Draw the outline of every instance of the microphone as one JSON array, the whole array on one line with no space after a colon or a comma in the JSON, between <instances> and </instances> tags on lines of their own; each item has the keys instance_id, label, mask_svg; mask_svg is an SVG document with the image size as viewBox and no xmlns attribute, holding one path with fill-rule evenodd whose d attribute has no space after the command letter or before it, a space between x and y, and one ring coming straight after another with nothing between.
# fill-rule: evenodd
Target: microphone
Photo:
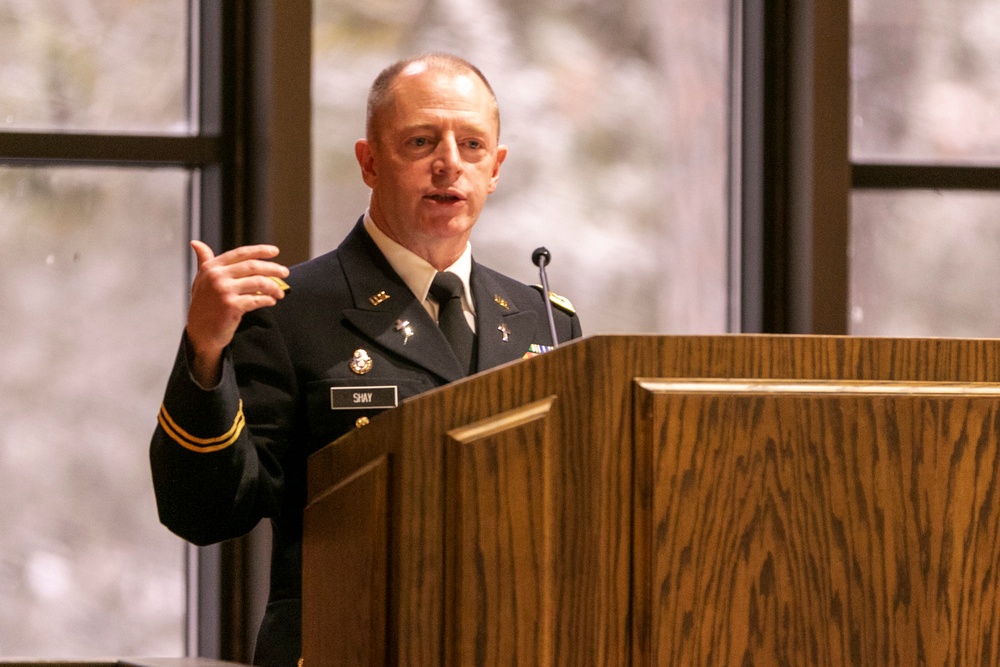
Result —
<instances>
[{"instance_id":1,"label":"microphone","mask_svg":"<svg viewBox=\"0 0 1000 667\"><path fill-rule=\"evenodd\" d=\"M532 254L532 260L535 265L539 267L540 277L543 289L543 299L546 307L546 311L552 340L552 348L558 347L558 341L550 297L549 296L549 289L545 267L551 261L551 253L544 247L538 247Z\"/></svg>"}]
</instances>

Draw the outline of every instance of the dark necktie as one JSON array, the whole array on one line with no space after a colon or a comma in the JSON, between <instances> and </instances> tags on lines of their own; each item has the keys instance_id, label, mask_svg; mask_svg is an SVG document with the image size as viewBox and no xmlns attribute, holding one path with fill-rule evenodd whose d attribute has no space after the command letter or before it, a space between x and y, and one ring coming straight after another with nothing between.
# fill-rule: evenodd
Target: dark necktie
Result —
<instances>
[{"instance_id":1,"label":"dark necktie","mask_svg":"<svg viewBox=\"0 0 1000 667\"><path fill-rule=\"evenodd\" d=\"M461 279L452 272L437 272L429 291L431 295L439 304L439 327L451 346L462 367L470 374L473 370L473 356L475 335L469 326L464 313L461 299L464 289Z\"/></svg>"}]
</instances>

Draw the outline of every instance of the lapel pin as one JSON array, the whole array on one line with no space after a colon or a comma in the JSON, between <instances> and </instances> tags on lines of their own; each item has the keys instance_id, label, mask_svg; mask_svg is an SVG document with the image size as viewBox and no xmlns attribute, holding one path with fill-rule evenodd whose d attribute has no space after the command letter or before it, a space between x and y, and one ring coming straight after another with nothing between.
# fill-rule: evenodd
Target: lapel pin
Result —
<instances>
[{"instance_id":1,"label":"lapel pin","mask_svg":"<svg viewBox=\"0 0 1000 667\"><path fill-rule=\"evenodd\" d=\"M369 299L373 306L377 306L391 297L383 290L372 296Z\"/></svg>"},{"instance_id":2,"label":"lapel pin","mask_svg":"<svg viewBox=\"0 0 1000 667\"><path fill-rule=\"evenodd\" d=\"M372 369L373 361L365 349L359 349L354 352L354 354L349 364L350 370L358 375L362 375L368 373Z\"/></svg>"},{"instance_id":3,"label":"lapel pin","mask_svg":"<svg viewBox=\"0 0 1000 667\"><path fill-rule=\"evenodd\" d=\"M509 311L509 304L504 298L497 294L494 294L494 301L504 309Z\"/></svg>"},{"instance_id":4,"label":"lapel pin","mask_svg":"<svg viewBox=\"0 0 1000 667\"><path fill-rule=\"evenodd\" d=\"M414 335L414 331L408 320L396 320L394 327L396 331L400 331L404 337L404 346L408 341L408 339Z\"/></svg>"},{"instance_id":5,"label":"lapel pin","mask_svg":"<svg viewBox=\"0 0 1000 667\"><path fill-rule=\"evenodd\" d=\"M511 332L503 322L498 326L498 330L502 332L502 342L508 342L509 336Z\"/></svg>"}]
</instances>

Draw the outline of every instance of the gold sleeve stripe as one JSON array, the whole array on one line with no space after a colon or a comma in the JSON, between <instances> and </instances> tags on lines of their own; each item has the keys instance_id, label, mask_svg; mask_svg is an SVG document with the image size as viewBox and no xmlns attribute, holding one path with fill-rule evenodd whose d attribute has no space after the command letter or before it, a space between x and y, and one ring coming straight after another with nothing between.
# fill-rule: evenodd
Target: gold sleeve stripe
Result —
<instances>
[{"instance_id":1,"label":"gold sleeve stripe","mask_svg":"<svg viewBox=\"0 0 1000 667\"><path fill-rule=\"evenodd\" d=\"M232 427L223 435L213 438L199 438L190 434L176 424L162 404L158 417L158 422L168 436L186 449L201 453L208 453L220 450L230 446L237 440L245 425L245 419L242 408L242 401L240 401L239 408Z\"/></svg>"}]
</instances>

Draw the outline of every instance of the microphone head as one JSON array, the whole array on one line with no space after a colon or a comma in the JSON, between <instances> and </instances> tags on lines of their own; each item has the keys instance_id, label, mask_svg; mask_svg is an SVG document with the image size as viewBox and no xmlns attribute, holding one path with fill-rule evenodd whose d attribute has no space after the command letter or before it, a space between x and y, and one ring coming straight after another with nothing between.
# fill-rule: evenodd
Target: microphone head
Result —
<instances>
[{"instance_id":1,"label":"microphone head","mask_svg":"<svg viewBox=\"0 0 1000 667\"><path fill-rule=\"evenodd\" d=\"M548 264L550 262L551 256L550 252L544 247L540 247L535 249L532 255L532 260L535 265L541 267Z\"/></svg>"}]
</instances>

